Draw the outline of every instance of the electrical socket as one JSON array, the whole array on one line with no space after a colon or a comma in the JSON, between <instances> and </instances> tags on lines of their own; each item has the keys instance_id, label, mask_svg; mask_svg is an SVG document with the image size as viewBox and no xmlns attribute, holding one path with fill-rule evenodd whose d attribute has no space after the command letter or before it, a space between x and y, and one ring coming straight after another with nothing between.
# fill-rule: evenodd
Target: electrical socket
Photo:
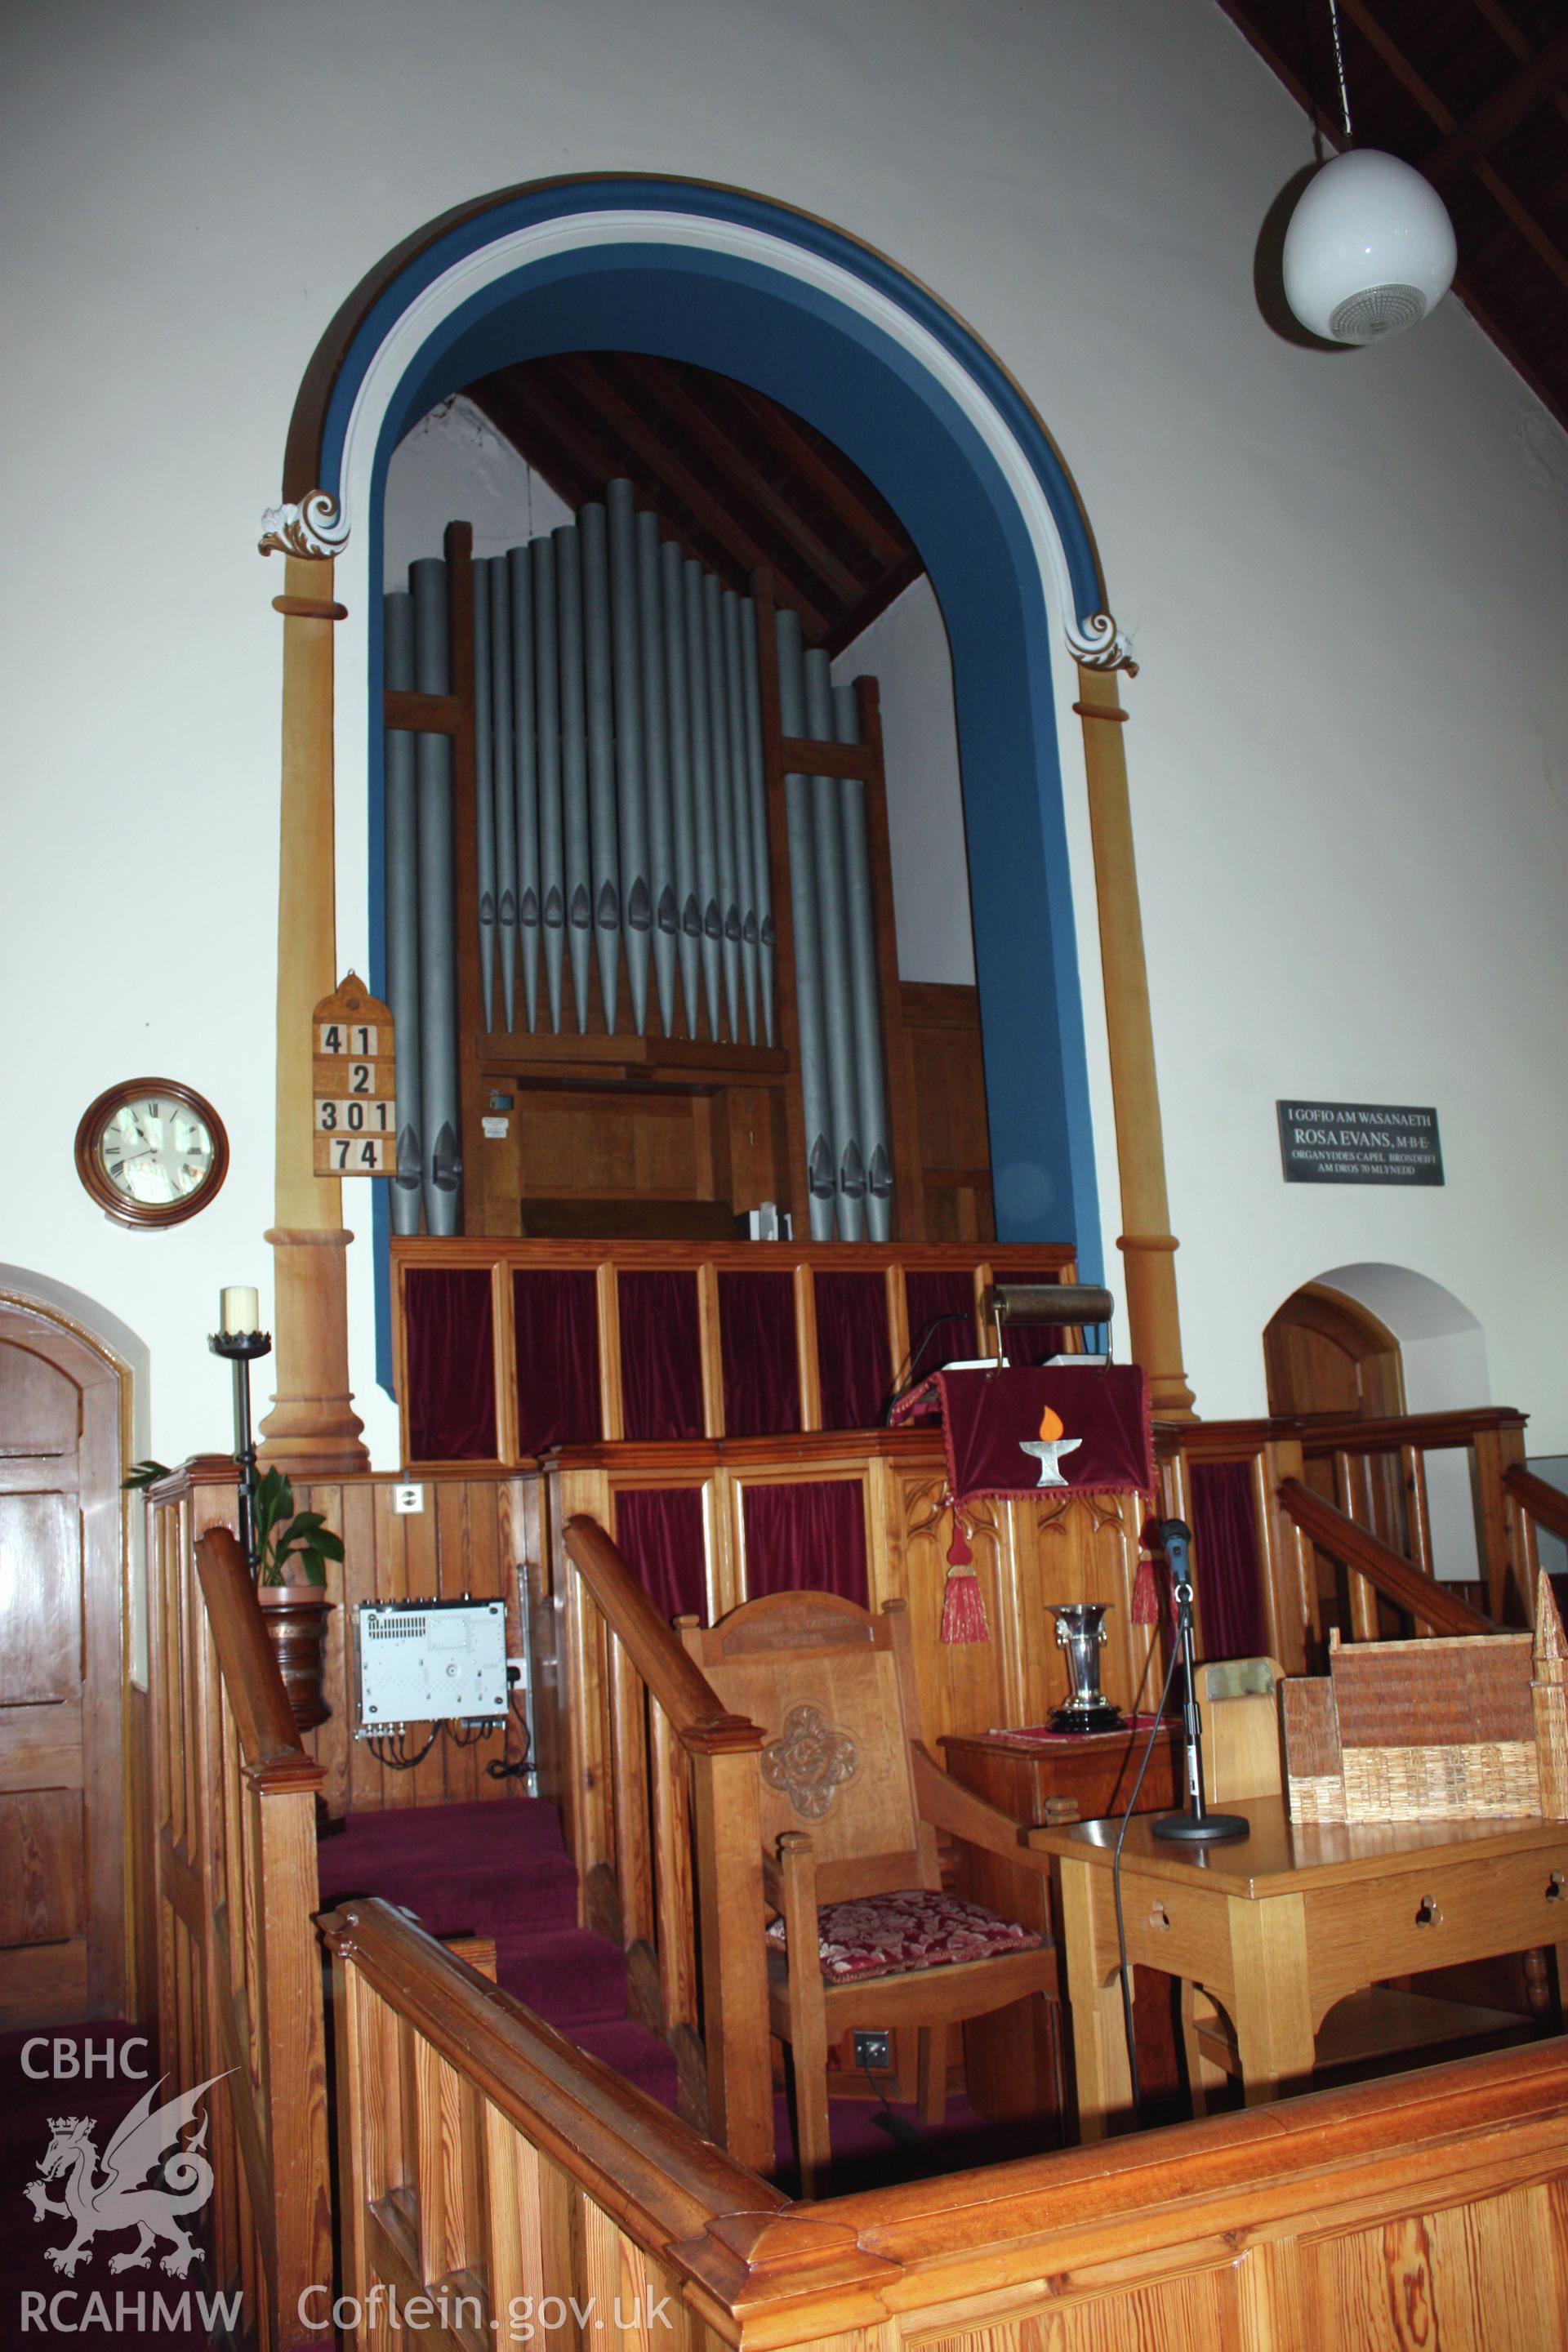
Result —
<instances>
[{"instance_id":1,"label":"electrical socket","mask_svg":"<svg viewBox=\"0 0 1568 2352\"><path fill-rule=\"evenodd\" d=\"M891 2063L889 2033L885 2031L856 2031L853 2035L854 2056L857 2066L869 2072L889 2071Z\"/></svg>"},{"instance_id":2,"label":"electrical socket","mask_svg":"<svg viewBox=\"0 0 1568 2352\"><path fill-rule=\"evenodd\" d=\"M395 1485L393 1490L393 1506L395 1513L400 1515L412 1515L422 1514L424 1509L424 1490L422 1485L413 1484Z\"/></svg>"}]
</instances>

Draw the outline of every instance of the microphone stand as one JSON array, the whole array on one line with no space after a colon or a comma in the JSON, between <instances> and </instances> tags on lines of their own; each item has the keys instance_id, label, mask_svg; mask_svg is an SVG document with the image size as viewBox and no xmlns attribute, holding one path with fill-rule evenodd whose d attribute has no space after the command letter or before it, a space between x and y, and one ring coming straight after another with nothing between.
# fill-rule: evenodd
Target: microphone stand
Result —
<instances>
[{"instance_id":1,"label":"microphone stand","mask_svg":"<svg viewBox=\"0 0 1568 2352\"><path fill-rule=\"evenodd\" d=\"M1184 1675L1184 1719L1190 1810L1155 1817L1151 1825L1152 1836L1170 1842L1205 1843L1240 1840L1250 1835L1250 1824L1243 1815L1209 1811L1205 1802L1202 1779L1201 1720L1196 1701L1193 1626L1193 1588L1189 1563L1190 1528L1177 1518L1161 1525L1160 1537L1172 1572L1176 1607L1176 1633Z\"/></svg>"}]
</instances>

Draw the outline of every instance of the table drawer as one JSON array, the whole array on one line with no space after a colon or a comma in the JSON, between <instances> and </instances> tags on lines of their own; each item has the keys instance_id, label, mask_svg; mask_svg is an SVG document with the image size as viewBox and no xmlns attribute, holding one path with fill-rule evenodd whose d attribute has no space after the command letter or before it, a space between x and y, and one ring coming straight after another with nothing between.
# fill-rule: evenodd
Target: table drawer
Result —
<instances>
[{"instance_id":1,"label":"table drawer","mask_svg":"<svg viewBox=\"0 0 1568 2352\"><path fill-rule=\"evenodd\" d=\"M1346 1990L1408 1973L1568 1940L1568 1844L1563 1849L1460 1862L1435 1854L1429 1870L1394 1872L1381 1881L1321 1888L1304 1895L1315 2014Z\"/></svg>"},{"instance_id":2,"label":"table drawer","mask_svg":"<svg viewBox=\"0 0 1568 2352\"><path fill-rule=\"evenodd\" d=\"M1123 1880L1123 1904L1129 1959L1172 1976L1190 1978L1223 1994L1230 1985L1232 1969L1226 1906L1206 1887L1184 1888L1140 1885L1129 1874ZM1095 1873L1095 1936L1098 1953L1114 1959L1118 1949L1113 1895L1108 1873Z\"/></svg>"}]
</instances>

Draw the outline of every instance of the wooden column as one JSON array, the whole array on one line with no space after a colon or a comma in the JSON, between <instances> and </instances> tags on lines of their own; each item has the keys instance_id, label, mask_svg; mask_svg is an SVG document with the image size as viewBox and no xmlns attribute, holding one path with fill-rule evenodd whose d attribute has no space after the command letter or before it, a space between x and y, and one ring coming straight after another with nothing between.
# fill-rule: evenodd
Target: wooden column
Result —
<instances>
[{"instance_id":1,"label":"wooden column","mask_svg":"<svg viewBox=\"0 0 1568 2352\"><path fill-rule=\"evenodd\" d=\"M275 1405L260 1425L262 1462L318 1478L350 1474L370 1466L349 1385L345 1251L352 1235L342 1226L340 1181L313 1173L311 1015L316 1003L336 987L333 770L333 626L345 611L332 601L332 562L292 556L287 560L286 593L273 601L285 624L279 914L275 1224L265 1236L274 1248Z\"/></svg>"},{"instance_id":2,"label":"wooden column","mask_svg":"<svg viewBox=\"0 0 1568 2352\"><path fill-rule=\"evenodd\" d=\"M1159 1100L1122 732L1126 714L1121 709L1114 676L1079 666L1080 700L1073 706L1083 724L1123 1225L1118 1245L1124 1254L1131 1351L1147 1372L1152 1413L1160 1419L1195 1419L1194 1397L1184 1372L1173 1255L1178 1244L1171 1233Z\"/></svg>"}]
</instances>

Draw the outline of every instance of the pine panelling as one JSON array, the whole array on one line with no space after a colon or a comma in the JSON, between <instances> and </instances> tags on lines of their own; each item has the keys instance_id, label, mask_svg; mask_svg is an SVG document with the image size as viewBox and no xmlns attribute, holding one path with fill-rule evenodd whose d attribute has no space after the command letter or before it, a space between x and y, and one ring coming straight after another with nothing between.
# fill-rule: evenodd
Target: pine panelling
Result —
<instances>
[{"instance_id":1,"label":"pine panelling","mask_svg":"<svg viewBox=\"0 0 1568 2352\"><path fill-rule=\"evenodd\" d=\"M324 1795L330 1813L502 1799L515 1784L492 1779L484 1768L504 1753L500 1730L466 1748L444 1734L418 1767L405 1771L384 1767L353 1733L357 1708L356 1609L361 1602L497 1598L506 1603L509 1656L521 1653L516 1570L529 1563L535 1594L541 1587L536 1498L516 1476L489 1475L425 1478L425 1507L421 1513L399 1515L393 1508L393 1488L402 1479L383 1475L295 1486L297 1507L317 1509L344 1541L345 1561L328 1564L328 1591L338 1604L330 1616L324 1689L333 1715L305 1743L327 1773ZM513 1717L505 1751L515 1758L521 1734ZM410 1746L418 1748L429 1727L411 1727Z\"/></svg>"}]
</instances>

